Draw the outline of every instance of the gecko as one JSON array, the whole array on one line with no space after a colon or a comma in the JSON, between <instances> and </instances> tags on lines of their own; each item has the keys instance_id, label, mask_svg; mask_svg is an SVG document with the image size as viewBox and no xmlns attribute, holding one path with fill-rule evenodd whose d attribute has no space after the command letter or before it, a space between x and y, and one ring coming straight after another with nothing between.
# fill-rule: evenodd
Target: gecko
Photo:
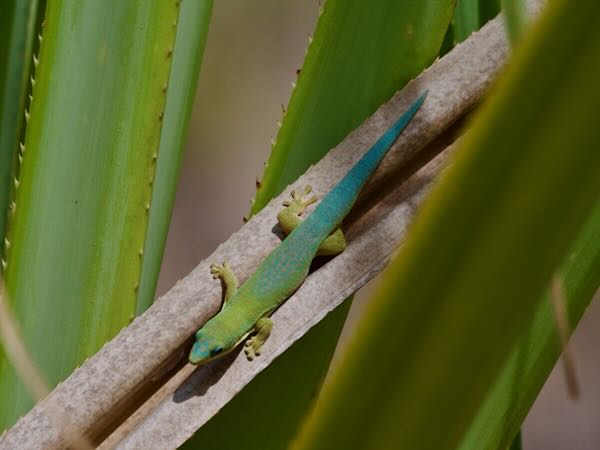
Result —
<instances>
[{"instance_id":1,"label":"gecko","mask_svg":"<svg viewBox=\"0 0 600 450\"><path fill-rule=\"evenodd\" d=\"M189 355L189 363L202 364L229 352L245 341L244 348L248 361L260 355L262 346L270 335L273 325L271 314L299 288L308 274L313 258L318 255L333 256L342 252L346 246L346 240L340 227L342 221L350 211L363 187L393 144L424 102L427 92L424 92L408 109L377 141L337 184L331 189L311 213L304 219L300 218L307 207L317 201L317 196L309 196L312 187L306 186L303 192L292 191L291 198L282 204L286 207L278 213L278 221L286 237L258 266L255 272L240 286L228 263L210 265L210 271L215 279L221 279L224 285L224 300L220 311L203 325L195 334L195 341Z\"/></svg>"}]
</instances>

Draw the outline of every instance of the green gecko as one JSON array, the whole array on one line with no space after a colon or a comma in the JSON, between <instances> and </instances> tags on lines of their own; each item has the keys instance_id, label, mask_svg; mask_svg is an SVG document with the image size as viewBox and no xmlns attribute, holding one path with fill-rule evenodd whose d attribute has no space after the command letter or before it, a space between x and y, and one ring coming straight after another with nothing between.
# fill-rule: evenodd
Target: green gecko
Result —
<instances>
[{"instance_id":1,"label":"green gecko","mask_svg":"<svg viewBox=\"0 0 600 450\"><path fill-rule=\"evenodd\" d=\"M308 198L311 189L308 185L302 194L293 190L291 201L284 202L285 207L278 215L279 224L287 236L262 262L248 280L238 288L238 282L228 264L211 264L210 270L214 278L223 280L225 287L224 302L221 310L201 327L195 335L195 342L188 357L191 364L201 364L233 350L245 340L245 354L250 361L260 354L261 348L271 332L273 323L269 316L300 286L306 277L313 259L317 255L337 255L345 249L346 243L340 224L352 208L361 190L397 138L424 102L427 92L424 92L383 136L379 139L332 190L327 194L313 212L304 221L300 217L307 207L318 199L314 196Z\"/></svg>"}]
</instances>

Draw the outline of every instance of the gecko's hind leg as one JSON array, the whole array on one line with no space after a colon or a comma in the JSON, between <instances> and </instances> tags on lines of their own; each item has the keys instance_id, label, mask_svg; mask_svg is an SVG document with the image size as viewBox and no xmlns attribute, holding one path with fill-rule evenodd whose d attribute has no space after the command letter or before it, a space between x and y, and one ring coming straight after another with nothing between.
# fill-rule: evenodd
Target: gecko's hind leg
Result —
<instances>
[{"instance_id":1,"label":"gecko's hind leg","mask_svg":"<svg viewBox=\"0 0 600 450\"><path fill-rule=\"evenodd\" d=\"M307 197L312 190L311 186L306 186L304 192L292 191L291 195L292 201L288 200L283 203L285 207L278 214L278 221L282 229L286 235L292 232L302 221L300 217L308 206L317 200L317 196ZM340 253L346 248L346 241L342 230L338 228L323 241L320 246L317 254L323 256L332 256Z\"/></svg>"},{"instance_id":2,"label":"gecko's hind leg","mask_svg":"<svg viewBox=\"0 0 600 450\"><path fill-rule=\"evenodd\" d=\"M338 228L323 241L320 246L318 250L317 255L322 256L331 256L336 255L344 251L346 247L346 242L344 234L342 230Z\"/></svg>"},{"instance_id":3,"label":"gecko's hind leg","mask_svg":"<svg viewBox=\"0 0 600 450\"><path fill-rule=\"evenodd\" d=\"M218 264L214 263L210 264L210 271L214 279L222 279L224 286L224 302L223 306L225 306L229 299L237 292L238 288L238 281L235 275L232 271L228 263L224 262L223 264Z\"/></svg>"},{"instance_id":4,"label":"gecko's hind leg","mask_svg":"<svg viewBox=\"0 0 600 450\"><path fill-rule=\"evenodd\" d=\"M253 360L255 357L260 355L262 346L270 335L273 324L272 318L264 317L257 321L255 328L255 333L248 338L245 344L244 349L248 360Z\"/></svg>"},{"instance_id":5,"label":"gecko's hind leg","mask_svg":"<svg viewBox=\"0 0 600 450\"><path fill-rule=\"evenodd\" d=\"M317 196L307 197L312 190L311 186L307 185L302 193L294 190L291 193L292 200L287 200L283 202L284 207L278 214L278 222L286 235L292 232L301 222L300 216L309 205L317 201Z\"/></svg>"}]
</instances>

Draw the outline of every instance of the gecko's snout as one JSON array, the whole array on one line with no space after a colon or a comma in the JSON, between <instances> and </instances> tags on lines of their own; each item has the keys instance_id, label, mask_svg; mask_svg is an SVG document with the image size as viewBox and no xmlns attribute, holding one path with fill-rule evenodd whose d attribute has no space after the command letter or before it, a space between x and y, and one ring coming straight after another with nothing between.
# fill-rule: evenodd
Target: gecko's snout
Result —
<instances>
[{"instance_id":1,"label":"gecko's snout","mask_svg":"<svg viewBox=\"0 0 600 450\"><path fill-rule=\"evenodd\" d=\"M210 352L208 346L206 342L196 341L193 345L189 355L189 362L193 364L198 364L202 362L207 360L210 356Z\"/></svg>"},{"instance_id":2,"label":"gecko's snout","mask_svg":"<svg viewBox=\"0 0 600 450\"><path fill-rule=\"evenodd\" d=\"M219 344L213 343L212 345L206 340L197 338L196 342L193 345L188 358L190 363L195 364L199 364L207 361L214 358L219 355L223 352L223 346Z\"/></svg>"}]
</instances>

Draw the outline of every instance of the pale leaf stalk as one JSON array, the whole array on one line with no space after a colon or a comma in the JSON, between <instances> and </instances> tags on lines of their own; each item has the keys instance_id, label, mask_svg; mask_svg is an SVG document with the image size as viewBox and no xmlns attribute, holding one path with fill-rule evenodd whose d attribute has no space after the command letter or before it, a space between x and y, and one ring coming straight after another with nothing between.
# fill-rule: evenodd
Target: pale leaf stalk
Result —
<instances>
[{"instance_id":1,"label":"pale leaf stalk","mask_svg":"<svg viewBox=\"0 0 600 450\"><path fill-rule=\"evenodd\" d=\"M44 378L24 344L20 331L8 304L5 300L6 296L3 280L0 279L0 342L8 359L18 374L24 386L35 400L43 399L50 393L49 384ZM83 450L91 449L95 447L87 437L68 426L71 421L68 413L61 408L53 401L47 401L47 412L49 417L66 435L66 441L71 443L72 448Z\"/></svg>"}]
</instances>

